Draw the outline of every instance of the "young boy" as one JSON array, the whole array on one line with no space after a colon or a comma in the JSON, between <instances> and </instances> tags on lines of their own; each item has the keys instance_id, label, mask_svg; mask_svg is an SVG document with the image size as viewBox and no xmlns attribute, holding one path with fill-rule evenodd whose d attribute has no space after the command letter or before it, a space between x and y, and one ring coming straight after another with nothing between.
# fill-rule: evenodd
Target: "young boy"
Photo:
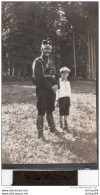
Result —
<instances>
[{"instance_id":1,"label":"young boy","mask_svg":"<svg viewBox=\"0 0 100 195\"><path fill-rule=\"evenodd\" d=\"M56 100L59 101L59 106L60 122L60 127L63 129L68 131L69 132L67 121L67 117L69 114L69 108L71 104L70 105L71 91L70 82L67 80L68 76L71 71L70 69L66 67L62 67L60 70L61 78L59 78L59 81L60 89L57 90L56 96Z\"/></svg>"}]
</instances>

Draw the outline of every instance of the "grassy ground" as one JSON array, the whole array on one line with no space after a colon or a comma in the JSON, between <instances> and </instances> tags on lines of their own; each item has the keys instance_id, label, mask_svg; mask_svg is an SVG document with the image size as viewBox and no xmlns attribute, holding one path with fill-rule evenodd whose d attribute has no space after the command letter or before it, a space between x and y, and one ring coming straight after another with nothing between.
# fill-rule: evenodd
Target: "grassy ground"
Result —
<instances>
[{"instance_id":1,"label":"grassy ground","mask_svg":"<svg viewBox=\"0 0 100 195\"><path fill-rule=\"evenodd\" d=\"M71 163L97 163L97 140L96 117L96 89L95 82L91 81L75 81L71 82L72 90L72 97L71 104L70 113L68 121L71 134L62 131L59 126L59 115L58 108L55 109L54 114L54 119L56 124L57 130L56 134L51 134L48 127L47 123L45 118L44 133L46 139L45 143L37 138L36 119L37 112L36 107L35 84L34 86L29 82L3 82L2 87L2 164L34 164Z\"/></svg>"}]
</instances>

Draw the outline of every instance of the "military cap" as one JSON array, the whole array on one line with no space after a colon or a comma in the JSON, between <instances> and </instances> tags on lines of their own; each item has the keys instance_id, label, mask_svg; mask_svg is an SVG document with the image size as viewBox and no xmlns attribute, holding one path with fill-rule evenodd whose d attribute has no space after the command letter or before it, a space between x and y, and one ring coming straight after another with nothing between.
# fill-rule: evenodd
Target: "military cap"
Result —
<instances>
[{"instance_id":1,"label":"military cap","mask_svg":"<svg viewBox=\"0 0 100 195\"><path fill-rule=\"evenodd\" d=\"M41 49L44 48L48 48L52 49L52 42L49 38L47 39L42 41L41 48Z\"/></svg>"}]
</instances>

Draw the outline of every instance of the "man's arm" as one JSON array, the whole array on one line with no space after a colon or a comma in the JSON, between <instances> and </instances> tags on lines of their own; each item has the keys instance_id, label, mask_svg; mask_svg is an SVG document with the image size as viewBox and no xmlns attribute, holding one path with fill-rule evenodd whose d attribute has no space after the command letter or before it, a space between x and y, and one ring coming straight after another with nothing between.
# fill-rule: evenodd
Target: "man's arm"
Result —
<instances>
[{"instance_id":1,"label":"man's arm","mask_svg":"<svg viewBox=\"0 0 100 195\"><path fill-rule=\"evenodd\" d=\"M70 107L71 105L71 86L69 81L69 91L70 103Z\"/></svg>"}]
</instances>

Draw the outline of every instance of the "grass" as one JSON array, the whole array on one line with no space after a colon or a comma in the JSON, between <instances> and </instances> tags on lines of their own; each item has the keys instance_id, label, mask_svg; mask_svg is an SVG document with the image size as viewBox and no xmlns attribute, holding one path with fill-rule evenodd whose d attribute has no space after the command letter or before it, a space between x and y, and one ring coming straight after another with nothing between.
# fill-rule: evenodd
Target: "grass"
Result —
<instances>
[{"instance_id":1,"label":"grass","mask_svg":"<svg viewBox=\"0 0 100 195\"><path fill-rule=\"evenodd\" d=\"M34 86L29 82L3 82L2 87L2 163L5 164L47 164L78 163L97 163L97 139L96 116L96 87L94 81L77 81L71 82L72 90L72 97L71 104L70 113L68 121L71 133L64 132L60 129L59 124L59 112L58 108L55 109L54 114L54 118L57 129L57 133L51 135L46 119L44 119L44 135L46 139L45 143L36 137L38 137L36 126L36 118L37 114L36 105L35 84Z\"/></svg>"}]
</instances>

